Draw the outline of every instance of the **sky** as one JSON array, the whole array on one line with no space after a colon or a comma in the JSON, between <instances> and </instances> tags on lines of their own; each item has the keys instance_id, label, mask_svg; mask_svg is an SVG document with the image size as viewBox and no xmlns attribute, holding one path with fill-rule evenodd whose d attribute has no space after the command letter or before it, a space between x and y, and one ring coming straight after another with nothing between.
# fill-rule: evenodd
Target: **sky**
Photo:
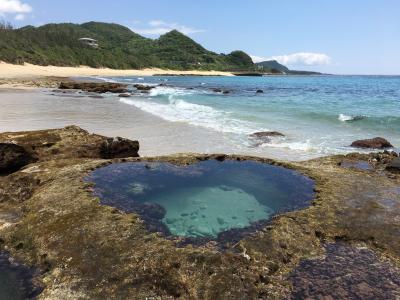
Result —
<instances>
[{"instance_id":1,"label":"sky","mask_svg":"<svg viewBox=\"0 0 400 300\"><path fill-rule=\"evenodd\" d=\"M400 0L254 0L250 1L238 0L221 1L211 0L113 0L0 0L0 19L9 21L17 27L28 25L39 26L48 23L70 22L77 23L92 21L112 22L127 26L138 33L151 38L155 38L169 30L176 29L188 35L209 50L226 53L240 49L252 56L255 61L275 59L293 69L310 70L336 74L377 74L400 75Z\"/></svg>"}]
</instances>

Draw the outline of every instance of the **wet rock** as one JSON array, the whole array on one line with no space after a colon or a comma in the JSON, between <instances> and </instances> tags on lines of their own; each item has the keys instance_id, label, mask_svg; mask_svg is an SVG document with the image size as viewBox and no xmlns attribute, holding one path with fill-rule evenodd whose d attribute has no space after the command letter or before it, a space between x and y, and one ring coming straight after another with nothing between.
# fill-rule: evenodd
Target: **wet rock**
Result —
<instances>
[{"instance_id":1,"label":"wet rock","mask_svg":"<svg viewBox=\"0 0 400 300\"><path fill-rule=\"evenodd\" d=\"M265 92L261 89L259 89L255 92L258 93L263 93Z\"/></svg>"},{"instance_id":2,"label":"wet rock","mask_svg":"<svg viewBox=\"0 0 400 300\"><path fill-rule=\"evenodd\" d=\"M131 97L131 94L129 93L123 93L119 94L119 98L120 97L126 98Z\"/></svg>"},{"instance_id":3,"label":"wet rock","mask_svg":"<svg viewBox=\"0 0 400 300\"><path fill-rule=\"evenodd\" d=\"M101 154L102 158L113 158L134 157L138 157L139 143L136 141L131 141L131 140L119 137L113 138L107 138L102 145L101 150Z\"/></svg>"},{"instance_id":4,"label":"wet rock","mask_svg":"<svg viewBox=\"0 0 400 300\"><path fill-rule=\"evenodd\" d=\"M59 86L59 89L67 89L82 90L87 92L102 93L110 92L111 93L124 93L128 92L127 85L118 83L98 82L76 82L70 81L72 82L61 82Z\"/></svg>"},{"instance_id":5,"label":"wet rock","mask_svg":"<svg viewBox=\"0 0 400 300\"><path fill-rule=\"evenodd\" d=\"M21 146L11 143L0 143L0 175L7 175L18 170L24 166L36 161L36 159Z\"/></svg>"},{"instance_id":6,"label":"wet rock","mask_svg":"<svg viewBox=\"0 0 400 300\"><path fill-rule=\"evenodd\" d=\"M352 168L362 170L373 170L373 166L369 163L365 161L357 161L343 160L340 164L341 167L348 168Z\"/></svg>"},{"instance_id":7,"label":"wet rock","mask_svg":"<svg viewBox=\"0 0 400 300\"><path fill-rule=\"evenodd\" d=\"M376 138L360 140L354 141L351 145L351 147L362 148L381 149L389 148L393 147L390 142L385 139L381 137L376 137Z\"/></svg>"},{"instance_id":8,"label":"wet rock","mask_svg":"<svg viewBox=\"0 0 400 300\"><path fill-rule=\"evenodd\" d=\"M135 84L133 85L137 90L142 91L149 91L154 88L156 87L154 86L145 85L139 84Z\"/></svg>"},{"instance_id":9,"label":"wet rock","mask_svg":"<svg viewBox=\"0 0 400 300\"><path fill-rule=\"evenodd\" d=\"M225 90L218 88L213 88L212 91L216 93L228 94L232 91L226 90Z\"/></svg>"},{"instance_id":10,"label":"wet rock","mask_svg":"<svg viewBox=\"0 0 400 300\"><path fill-rule=\"evenodd\" d=\"M395 158L388 164L386 168L388 171L395 172L400 172L400 157L397 157Z\"/></svg>"},{"instance_id":11,"label":"wet rock","mask_svg":"<svg viewBox=\"0 0 400 300\"><path fill-rule=\"evenodd\" d=\"M376 254L369 249L352 247L341 243L327 245L325 258L306 260L300 263L290 278L293 284L293 292L290 299L368 299L395 299L399 296L400 284L400 270L393 266L387 262L380 261Z\"/></svg>"},{"instance_id":12,"label":"wet rock","mask_svg":"<svg viewBox=\"0 0 400 300\"><path fill-rule=\"evenodd\" d=\"M254 146L258 146L264 143L267 143L271 142L271 138L274 137L284 137L284 134L281 133L276 131L266 131L262 132L256 132L249 135L249 138L256 141L256 142L254 145Z\"/></svg>"},{"instance_id":13,"label":"wet rock","mask_svg":"<svg viewBox=\"0 0 400 300\"><path fill-rule=\"evenodd\" d=\"M282 137L285 135L281 133L276 131L265 131L263 132L257 132L250 134L250 137L256 138L273 137Z\"/></svg>"}]
</instances>

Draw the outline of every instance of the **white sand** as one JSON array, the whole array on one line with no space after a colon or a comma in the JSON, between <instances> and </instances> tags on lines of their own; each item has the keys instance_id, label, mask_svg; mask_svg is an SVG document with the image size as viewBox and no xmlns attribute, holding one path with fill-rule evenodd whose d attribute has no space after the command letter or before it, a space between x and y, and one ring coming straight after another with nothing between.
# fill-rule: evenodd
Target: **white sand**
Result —
<instances>
[{"instance_id":1,"label":"white sand","mask_svg":"<svg viewBox=\"0 0 400 300\"><path fill-rule=\"evenodd\" d=\"M139 70L119 70L103 68L101 69L93 68L85 66L77 67L40 66L31 64L17 65L0 62L0 78L23 78L47 76L67 77L78 76L149 76L162 74L177 75L196 75L219 76L233 76L233 74L228 72L210 71L199 71L195 70L191 71L181 71L157 69L155 68Z\"/></svg>"}]
</instances>

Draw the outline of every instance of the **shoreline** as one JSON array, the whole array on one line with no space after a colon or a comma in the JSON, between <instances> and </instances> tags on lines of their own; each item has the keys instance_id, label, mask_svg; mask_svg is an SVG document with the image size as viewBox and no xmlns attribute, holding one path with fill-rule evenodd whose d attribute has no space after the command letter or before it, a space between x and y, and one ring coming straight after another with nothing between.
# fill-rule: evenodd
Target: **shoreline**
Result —
<instances>
[{"instance_id":1,"label":"shoreline","mask_svg":"<svg viewBox=\"0 0 400 300\"><path fill-rule=\"evenodd\" d=\"M305 153L282 148L244 147L238 139L230 134L224 134L210 129L181 122L170 122L134 106L123 103L118 97L112 96L101 98L94 98L89 95L56 95L51 92L42 91L38 88L21 90L15 89L0 89L0 103L4 107L0 114L0 128L4 131L11 132L33 130L43 130L49 128L62 128L69 125L74 124L86 130L108 136L121 136L131 139L137 139L141 141L141 154L148 156L170 155L176 153L222 153L247 155L273 158L288 161L298 161L325 156L317 154Z\"/></svg>"},{"instance_id":2,"label":"shoreline","mask_svg":"<svg viewBox=\"0 0 400 300\"><path fill-rule=\"evenodd\" d=\"M121 70L105 68L93 68L86 66L74 67L44 66L34 65L25 63L24 65L18 65L0 62L0 79L6 80L27 79L49 77L65 77L94 76L155 76L159 75L178 76L234 76L234 74L230 72L214 71L208 71L190 70L186 71L176 70L167 70L155 68L148 68L140 70Z\"/></svg>"}]
</instances>

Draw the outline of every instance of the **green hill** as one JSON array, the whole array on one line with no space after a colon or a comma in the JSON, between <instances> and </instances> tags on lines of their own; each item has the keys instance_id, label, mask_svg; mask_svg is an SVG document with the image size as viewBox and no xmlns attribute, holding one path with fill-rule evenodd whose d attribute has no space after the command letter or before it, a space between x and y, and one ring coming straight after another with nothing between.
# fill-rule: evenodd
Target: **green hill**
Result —
<instances>
[{"instance_id":1,"label":"green hill","mask_svg":"<svg viewBox=\"0 0 400 300\"><path fill-rule=\"evenodd\" d=\"M290 71L287 67L279 63L275 60L268 60L270 61L265 61L257 63L256 64L257 66L262 67L263 71L269 72L268 71L273 73L274 71L277 73L289 73Z\"/></svg>"},{"instance_id":2,"label":"green hill","mask_svg":"<svg viewBox=\"0 0 400 300\"><path fill-rule=\"evenodd\" d=\"M188 70L192 69L207 70L254 70L254 65L250 57L242 51L235 51L229 54L218 54L207 50L185 35L175 30L165 34L154 40L143 37L133 32L129 28L116 24L90 22L79 25L70 23L56 24L49 24L38 27L28 26L18 29L0 29L0 61L21 64L25 62L40 65L73 66L85 65L93 67L107 67L117 69L156 67L170 69ZM86 44L78 39L89 38L96 40L98 44L97 48Z\"/></svg>"},{"instance_id":3,"label":"green hill","mask_svg":"<svg viewBox=\"0 0 400 300\"><path fill-rule=\"evenodd\" d=\"M285 66L279 63L275 60L268 60L270 61L265 61L254 64L259 68L257 69L262 69L263 72L279 74L296 75L322 75L322 73L310 71L291 70Z\"/></svg>"}]
</instances>

